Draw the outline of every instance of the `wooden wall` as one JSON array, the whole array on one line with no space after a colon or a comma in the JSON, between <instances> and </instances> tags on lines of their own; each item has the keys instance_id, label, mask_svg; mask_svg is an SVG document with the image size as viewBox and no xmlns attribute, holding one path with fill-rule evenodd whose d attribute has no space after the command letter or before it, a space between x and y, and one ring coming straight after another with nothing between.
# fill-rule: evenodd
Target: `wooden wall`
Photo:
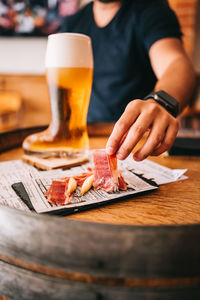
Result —
<instances>
[{"instance_id":1,"label":"wooden wall","mask_svg":"<svg viewBox=\"0 0 200 300\"><path fill-rule=\"evenodd\" d=\"M50 119L50 106L48 96L48 90L46 82L44 75L19 75L15 74L11 75L4 74L0 74L0 90L5 90L18 92L21 96L23 101L23 114L22 119L20 122L19 127L33 126L38 125L44 125L49 123Z\"/></svg>"},{"instance_id":2,"label":"wooden wall","mask_svg":"<svg viewBox=\"0 0 200 300\"><path fill-rule=\"evenodd\" d=\"M198 0L168 0L170 5L175 11L179 20L183 34L183 40L186 51L190 57L192 57L194 52L195 34L196 14L197 8L197 4Z\"/></svg>"}]
</instances>

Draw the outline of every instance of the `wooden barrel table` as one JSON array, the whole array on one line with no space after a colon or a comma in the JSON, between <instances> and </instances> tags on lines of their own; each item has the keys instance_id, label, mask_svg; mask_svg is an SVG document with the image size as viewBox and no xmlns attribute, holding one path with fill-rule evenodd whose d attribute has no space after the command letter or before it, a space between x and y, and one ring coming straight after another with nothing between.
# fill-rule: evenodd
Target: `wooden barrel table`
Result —
<instances>
[{"instance_id":1,"label":"wooden barrel table","mask_svg":"<svg viewBox=\"0 0 200 300\"><path fill-rule=\"evenodd\" d=\"M0 205L0 300L6 299L27 300L53 299L66 300L104 300L133 300L171 300L193 300L200 299L200 157L175 157L171 156L152 158L157 162L171 168L188 168L188 179L161 186L157 191L105 206L65 217L38 215L34 213L27 213ZM25 136L37 129L33 128L0 134L0 161L20 158L22 153L20 145ZM101 148L105 146L107 136L90 137L91 148Z\"/></svg>"}]
</instances>

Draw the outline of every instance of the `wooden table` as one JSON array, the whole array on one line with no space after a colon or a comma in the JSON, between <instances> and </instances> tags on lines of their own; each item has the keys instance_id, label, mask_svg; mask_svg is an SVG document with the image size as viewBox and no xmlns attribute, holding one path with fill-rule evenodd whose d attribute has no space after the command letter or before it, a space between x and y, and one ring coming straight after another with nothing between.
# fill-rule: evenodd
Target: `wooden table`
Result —
<instances>
[{"instance_id":1,"label":"wooden table","mask_svg":"<svg viewBox=\"0 0 200 300\"><path fill-rule=\"evenodd\" d=\"M166 156L156 157L150 159L167 167L175 169L188 169L187 173L188 179L160 186L158 190L148 194L134 197L131 199L104 206L98 209L94 209L69 216L65 218L83 221L97 222L113 224L142 225L176 224L191 224L200 223L200 157ZM95 130L90 128L89 130L92 136L96 131L98 136L90 138L90 146L92 149L99 148L104 148L108 137L105 130L105 126L103 126L104 130L102 128L103 136L99 136L100 128L100 124ZM17 148L4 153L0 154L0 161L15 159L20 159L23 152L21 148ZM107 132L110 132L111 127Z\"/></svg>"},{"instance_id":2,"label":"wooden table","mask_svg":"<svg viewBox=\"0 0 200 300\"><path fill-rule=\"evenodd\" d=\"M171 168L187 168L188 179L164 185L156 191L85 212L72 215L65 218L24 213L16 210L0 207L0 299L33 300L37 299L60 300L90 300L97 299L114 300L133 300L192 300L200 299L200 157L155 157L149 159ZM102 126L96 125L90 140L91 148L104 148L107 140L107 129L102 136ZM22 140L30 131L0 135L0 146L5 150L7 145L12 146L20 144L16 137ZM19 147L0 154L0 161L20 159L23 150Z\"/></svg>"},{"instance_id":3,"label":"wooden table","mask_svg":"<svg viewBox=\"0 0 200 300\"><path fill-rule=\"evenodd\" d=\"M144 196L138 196L126 201L120 202L97 209L92 210L67 217L68 219L117 224L143 224L147 225L154 224L187 224L198 223L200 220L200 157L159 157L150 159L171 168L188 168L187 175L190 179L173 183L160 187L158 191ZM15 90L19 92L24 100L24 115L20 125L21 127L30 126L43 125L49 122L50 118L50 107L48 97L48 91L44 76L32 76L0 75L0 79L5 80L7 88ZM92 136L90 142L91 148L101 148L105 146L108 136L112 129L113 124L95 124L95 126L89 126L89 134ZM0 161L20 158L22 154L22 150L18 148L2 154L0 154ZM6 144L10 143L10 147L17 145L15 138L11 137L5 138ZM26 133L24 128L25 134L20 137L22 141ZM0 152L3 145L0 140Z\"/></svg>"}]
</instances>

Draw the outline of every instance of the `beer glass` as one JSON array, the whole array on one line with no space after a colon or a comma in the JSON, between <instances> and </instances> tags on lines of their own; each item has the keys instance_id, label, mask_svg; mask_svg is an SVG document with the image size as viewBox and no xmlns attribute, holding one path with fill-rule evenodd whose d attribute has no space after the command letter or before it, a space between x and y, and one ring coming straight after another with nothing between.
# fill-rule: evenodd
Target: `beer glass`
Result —
<instances>
[{"instance_id":1,"label":"beer glass","mask_svg":"<svg viewBox=\"0 0 200 300\"><path fill-rule=\"evenodd\" d=\"M91 90L93 73L93 59L91 41L89 37L83 34L67 33L56 33L48 36L45 64L46 68L46 76L48 85L51 109L51 121L48 129L42 132L28 136L23 143L23 148L26 154L35 154L43 156L63 156L75 158L84 156L88 148L89 144L87 130L87 115Z\"/></svg>"}]
</instances>

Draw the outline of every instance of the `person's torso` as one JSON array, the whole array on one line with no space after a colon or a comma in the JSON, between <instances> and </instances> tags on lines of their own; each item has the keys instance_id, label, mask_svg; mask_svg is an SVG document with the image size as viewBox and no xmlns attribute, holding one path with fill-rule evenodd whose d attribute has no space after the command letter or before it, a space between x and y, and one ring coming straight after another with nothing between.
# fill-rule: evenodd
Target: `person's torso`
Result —
<instances>
[{"instance_id":1,"label":"person's torso","mask_svg":"<svg viewBox=\"0 0 200 300\"><path fill-rule=\"evenodd\" d=\"M93 3L89 4L75 15L67 18L67 31L72 32L76 32L86 34L90 36L92 40L93 53L94 57L94 72L93 85L90 104L88 114L88 122L99 121L115 121L120 117L126 106L132 100L138 98L142 98L152 90L156 82L156 78L151 67L148 54L142 41L138 33L138 1L127 0L121 7L115 16L109 24L102 28L97 27L94 20L93 13Z\"/></svg>"}]
</instances>

